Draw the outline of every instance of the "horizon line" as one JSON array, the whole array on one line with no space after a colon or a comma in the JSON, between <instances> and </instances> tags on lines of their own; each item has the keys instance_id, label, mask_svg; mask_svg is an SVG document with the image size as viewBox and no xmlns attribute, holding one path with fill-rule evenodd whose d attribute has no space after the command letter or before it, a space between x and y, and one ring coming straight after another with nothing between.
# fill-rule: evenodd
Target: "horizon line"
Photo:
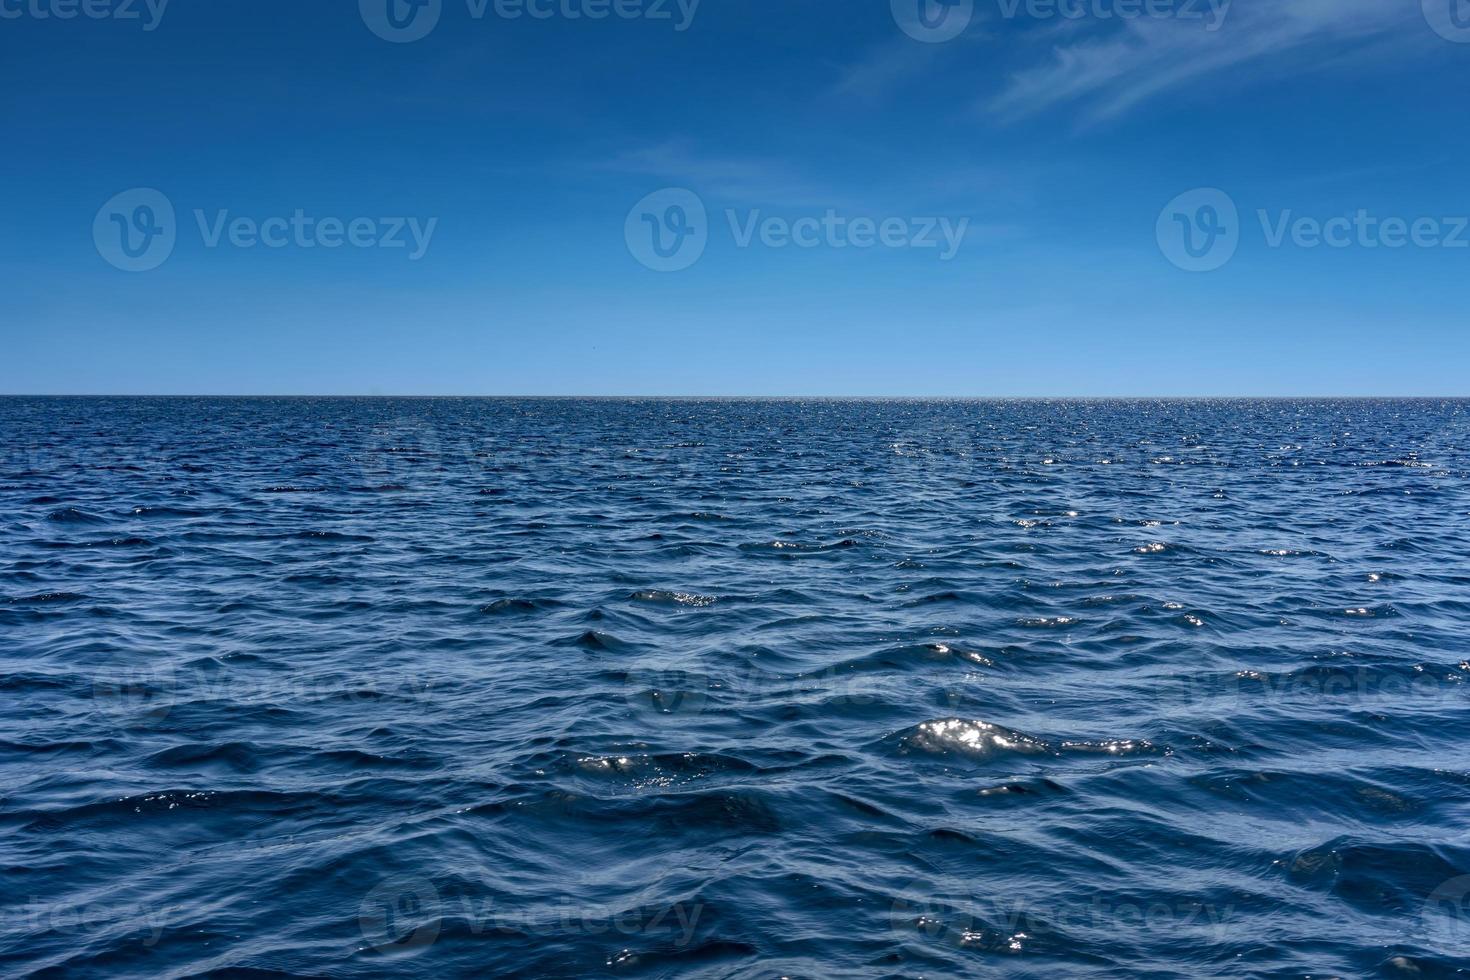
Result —
<instances>
[{"instance_id":1,"label":"horizon line","mask_svg":"<svg viewBox=\"0 0 1470 980\"><path fill-rule=\"evenodd\" d=\"M400 394L228 393L176 393L94 392L90 393L0 393L0 398L102 399L107 398L157 399L178 398L201 399L209 398L242 400L249 399L395 400L581 400L774 401L823 400L832 401L1237 401L1374 400L1397 401L1470 401L1470 394L1446 395L1386 394L1292 394L1286 395L1218 394L1001 395L907 394L647 394L633 393L611 394Z\"/></svg>"}]
</instances>

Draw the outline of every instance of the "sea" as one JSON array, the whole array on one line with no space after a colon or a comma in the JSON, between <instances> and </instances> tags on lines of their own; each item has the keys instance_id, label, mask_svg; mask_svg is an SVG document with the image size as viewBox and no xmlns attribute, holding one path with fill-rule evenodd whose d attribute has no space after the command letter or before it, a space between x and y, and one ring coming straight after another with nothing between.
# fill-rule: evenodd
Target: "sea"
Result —
<instances>
[{"instance_id":1,"label":"sea","mask_svg":"<svg viewBox=\"0 0 1470 980\"><path fill-rule=\"evenodd\" d=\"M1470 402L1453 400L1069 400L9 398L0 410L0 976L84 977L1202 978L1465 977L1470 960Z\"/></svg>"}]
</instances>

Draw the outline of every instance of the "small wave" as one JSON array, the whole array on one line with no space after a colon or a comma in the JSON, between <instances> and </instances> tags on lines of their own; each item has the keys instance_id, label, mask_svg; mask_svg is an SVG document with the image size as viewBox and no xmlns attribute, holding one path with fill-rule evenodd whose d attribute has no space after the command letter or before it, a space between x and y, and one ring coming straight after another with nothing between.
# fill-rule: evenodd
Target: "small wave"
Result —
<instances>
[{"instance_id":1,"label":"small wave","mask_svg":"<svg viewBox=\"0 0 1470 980\"><path fill-rule=\"evenodd\" d=\"M925 722L901 734L899 741L905 751L917 751L940 756L955 754L977 759L985 759L1006 754L1061 756L1071 754L1125 756L1144 754L1168 754L1147 740L1113 739L1091 741L1081 740L1067 740L1056 743L1021 732L983 721L952 718Z\"/></svg>"},{"instance_id":2,"label":"small wave","mask_svg":"<svg viewBox=\"0 0 1470 980\"><path fill-rule=\"evenodd\" d=\"M901 740L905 749L938 755L959 754L977 758L986 758L1003 753L1036 754L1050 754L1053 750L1045 741L1029 735L986 722L957 719L946 719L922 723L904 735Z\"/></svg>"},{"instance_id":3,"label":"small wave","mask_svg":"<svg viewBox=\"0 0 1470 980\"><path fill-rule=\"evenodd\" d=\"M844 661L830 667L808 671L799 676L800 680L819 679L838 674L893 670L907 671L933 663L953 662L958 664L991 667L995 666L995 661L984 653L955 644L936 642L887 648L862 657Z\"/></svg>"},{"instance_id":4,"label":"small wave","mask_svg":"<svg viewBox=\"0 0 1470 980\"><path fill-rule=\"evenodd\" d=\"M46 520L53 523L69 524L99 525L108 523L106 518L73 507L70 507L55 511L47 515Z\"/></svg>"},{"instance_id":5,"label":"small wave","mask_svg":"<svg viewBox=\"0 0 1470 980\"><path fill-rule=\"evenodd\" d=\"M75 542L61 541L48 541L40 544L43 548L62 550L109 548L154 547L155 543L145 538L134 536L126 536L107 539Z\"/></svg>"},{"instance_id":6,"label":"small wave","mask_svg":"<svg viewBox=\"0 0 1470 980\"><path fill-rule=\"evenodd\" d=\"M556 600L544 599L529 599L508 597L496 600L480 607L479 611L483 614L492 615L530 614L559 608L562 604Z\"/></svg>"},{"instance_id":7,"label":"small wave","mask_svg":"<svg viewBox=\"0 0 1470 980\"><path fill-rule=\"evenodd\" d=\"M1361 606L1349 607L1342 610L1342 615L1354 618L1382 618L1399 616L1398 612L1392 605L1385 604L1374 606Z\"/></svg>"},{"instance_id":8,"label":"small wave","mask_svg":"<svg viewBox=\"0 0 1470 980\"><path fill-rule=\"evenodd\" d=\"M80 804L72 806L24 811L18 815L31 819L31 829L50 830L84 821L126 819L140 815L158 816L178 811L210 811L235 815L257 812L276 816L319 806L331 806L330 797L311 791L291 792L249 789L229 790L205 790L171 789Z\"/></svg>"},{"instance_id":9,"label":"small wave","mask_svg":"<svg viewBox=\"0 0 1470 980\"><path fill-rule=\"evenodd\" d=\"M29 672L0 672L0 690L20 694L72 690L76 685L74 678Z\"/></svg>"},{"instance_id":10,"label":"small wave","mask_svg":"<svg viewBox=\"0 0 1470 980\"><path fill-rule=\"evenodd\" d=\"M85 601L89 598L80 594L68 592L49 592L29 596L8 598L3 601L10 605L28 605L61 604Z\"/></svg>"},{"instance_id":11,"label":"small wave","mask_svg":"<svg viewBox=\"0 0 1470 980\"><path fill-rule=\"evenodd\" d=\"M19 742L7 740L0 740L0 751L28 754L45 755L76 753L84 754L100 751L115 751L122 745L118 741L109 739L94 741L84 741L80 740L47 742ZM0 683L0 687L9 688L7 684Z\"/></svg>"},{"instance_id":12,"label":"small wave","mask_svg":"<svg viewBox=\"0 0 1470 980\"><path fill-rule=\"evenodd\" d=\"M191 744L174 746L154 753L147 758L145 765L155 768L184 768L223 767L238 772L247 773L257 771L271 754L258 745L246 742L230 742L221 744Z\"/></svg>"},{"instance_id":13,"label":"small wave","mask_svg":"<svg viewBox=\"0 0 1470 980\"><path fill-rule=\"evenodd\" d=\"M596 630L587 630L579 634L553 641L556 646L570 646L600 652L626 652L634 646L609 633Z\"/></svg>"},{"instance_id":14,"label":"small wave","mask_svg":"<svg viewBox=\"0 0 1470 980\"><path fill-rule=\"evenodd\" d=\"M1067 792L1066 786L1045 777L1027 781L1016 781L983 788L977 791L981 797L1028 797L1060 795Z\"/></svg>"},{"instance_id":15,"label":"small wave","mask_svg":"<svg viewBox=\"0 0 1470 980\"><path fill-rule=\"evenodd\" d=\"M738 546L740 551L755 554L769 554L785 557L792 557L805 554L821 554L836 551L842 551L857 547L861 543L851 538L843 538L831 543L822 545L804 543L783 539L754 543L745 543Z\"/></svg>"},{"instance_id":16,"label":"small wave","mask_svg":"<svg viewBox=\"0 0 1470 980\"><path fill-rule=\"evenodd\" d=\"M909 601L906 605L911 606L919 606L939 604L959 603L964 601L964 597L959 592L951 590L941 592L931 593Z\"/></svg>"},{"instance_id":17,"label":"small wave","mask_svg":"<svg viewBox=\"0 0 1470 980\"><path fill-rule=\"evenodd\" d=\"M1055 617L1044 617L1024 618L1017 621L1019 626L1031 628L1050 629L1063 628L1077 625L1078 621L1075 617L1061 616Z\"/></svg>"},{"instance_id":18,"label":"small wave","mask_svg":"<svg viewBox=\"0 0 1470 980\"><path fill-rule=\"evenodd\" d=\"M335 542L372 543L375 539L371 536L324 530L308 530L295 533L291 535L291 539Z\"/></svg>"},{"instance_id":19,"label":"small wave","mask_svg":"<svg viewBox=\"0 0 1470 980\"><path fill-rule=\"evenodd\" d=\"M630 600L640 602L662 605L670 605L690 607L704 607L712 605L719 601L717 597L684 592L659 590L641 590L630 595Z\"/></svg>"},{"instance_id":20,"label":"small wave","mask_svg":"<svg viewBox=\"0 0 1470 980\"><path fill-rule=\"evenodd\" d=\"M742 759L728 755L690 752L653 755L592 756L577 760L577 767L586 773L601 776L613 776L644 780L666 778L687 779L734 773L753 773L759 771L759 767Z\"/></svg>"},{"instance_id":21,"label":"small wave","mask_svg":"<svg viewBox=\"0 0 1470 980\"><path fill-rule=\"evenodd\" d=\"M138 517L154 519L183 519L207 516L208 512L204 510L169 506L140 506L133 509L131 513Z\"/></svg>"}]
</instances>

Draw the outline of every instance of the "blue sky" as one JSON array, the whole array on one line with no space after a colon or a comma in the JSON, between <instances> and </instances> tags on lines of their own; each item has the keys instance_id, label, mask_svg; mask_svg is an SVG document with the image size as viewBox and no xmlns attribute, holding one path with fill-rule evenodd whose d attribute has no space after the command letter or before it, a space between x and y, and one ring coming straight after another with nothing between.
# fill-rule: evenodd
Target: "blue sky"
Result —
<instances>
[{"instance_id":1,"label":"blue sky","mask_svg":"<svg viewBox=\"0 0 1470 980\"><path fill-rule=\"evenodd\" d=\"M1 392L22 393L1207 395L1214 394L1467 394L1468 194L1470 2L1456 0L1080 0L1007 0L918 9L919 0L614 0L489 0L441 0L431 31L411 42L394 33L381 0L308 3L258 0L144 0L0 0L0 153ZM673 238L671 206L668 188L685 190L704 212L693 237ZM660 271L639 231L679 246L676 271ZM175 214L139 213L138 189L155 189ZM123 231L151 269L125 272ZM945 247L938 229L964 227L957 249ZM1312 234L1337 219L1332 245Z\"/></svg>"}]
</instances>

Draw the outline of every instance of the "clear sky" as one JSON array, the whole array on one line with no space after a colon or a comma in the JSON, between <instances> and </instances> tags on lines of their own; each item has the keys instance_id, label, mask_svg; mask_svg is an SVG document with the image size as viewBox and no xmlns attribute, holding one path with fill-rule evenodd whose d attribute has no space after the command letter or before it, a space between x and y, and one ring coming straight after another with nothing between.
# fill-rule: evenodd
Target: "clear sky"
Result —
<instances>
[{"instance_id":1,"label":"clear sky","mask_svg":"<svg viewBox=\"0 0 1470 980\"><path fill-rule=\"evenodd\" d=\"M1470 1L1434 0L949 0L495 0L0 0L0 351L0 393L1205 395L1212 394L1469 394L1470 183Z\"/></svg>"}]
</instances>

